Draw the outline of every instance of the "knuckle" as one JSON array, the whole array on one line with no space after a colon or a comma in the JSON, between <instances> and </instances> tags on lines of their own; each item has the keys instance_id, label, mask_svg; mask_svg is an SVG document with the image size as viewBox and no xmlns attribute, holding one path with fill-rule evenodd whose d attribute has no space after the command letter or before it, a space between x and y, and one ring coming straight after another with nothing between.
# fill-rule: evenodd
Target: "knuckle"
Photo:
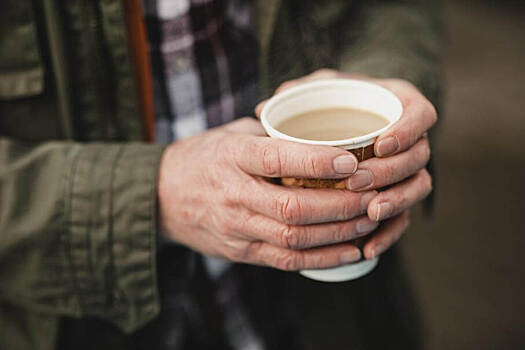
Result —
<instances>
[{"instance_id":1,"label":"knuckle","mask_svg":"<svg viewBox=\"0 0 525 350\"><path fill-rule=\"evenodd\" d=\"M232 186L227 186L223 187L223 198L224 202L223 203L227 206L233 206L237 204L242 202L241 198L244 191L241 188L241 186L235 184Z\"/></svg>"},{"instance_id":2,"label":"knuckle","mask_svg":"<svg viewBox=\"0 0 525 350\"><path fill-rule=\"evenodd\" d=\"M282 222L290 225L297 224L300 218L301 206L300 201L298 197L294 195L287 194L281 197L278 201L278 214Z\"/></svg>"},{"instance_id":3,"label":"knuckle","mask_svg":"<svg viewBox=\"0 0 525 350\"><path fill-rule=\"evenodd\" d=\"M411 90L418 91L419 91L417 87L411 82L407 80L401 80L401 85L402 83L404 87Z\"/></svg>"},{"instance_id":4,"label":"knuckle","mask_svg":"<svg viewBox=\"0 0 525 350\"><path fill-rule=\"evenodd\" d=\"M234 262L243 262L245 258L245 254L241 251L228 247L226 249L225 256L230 260Z\"/></svg>"},{"instance_id":5,"label":"knuckle","mask_svg":"<svg viewBox=\"0 0 525 350\"><path fill-rule=\"evenodd\" d=\"M405 192L398 192L394 194L392 202L393 208L392 213L398 213L400 209L406 208L406 207L410 205L410 199L408 196Z\"/></svg>"},{"instance_id":6,"label":"knuckle","mask_svg":"<svg viewBox=\"0 0 525 350\"><path fill-rule=\"evenodd\" d=\"M423 147L423 152L424 152L423 156L425 160L425 162L426 164L429 160L431 156L431 150L429 142L427 137L424 138Z\"/></svg>"},{"instance_id":7,"label":"knuckle","mask_svg":"<svg viewBox=\"0 0 525 350\"><path fill-rule=\"evenodd\" d=\"M284 271L294 271L299 269L300 267L299 259L299 255L294 254L291 252L286 252L284 253L279 255L275 258L275 262L274 267Z\"/></svg>"},{"instance_id":8,"label":"knuckle","mask_svg":"<svg viewBox=\"0 0 525 350\"><path fill-rule=\"evenodd\" d=\"M430 101L423 96L419 98L414 100L414 106L417 110L425 123L429 123L428 127L430 128L437 120L437 113L435 108Z\"/></svg>"},{"instance_id":9,"label":"knuckle","mask_svg":"<svg viewBox=\"0 0 525 350\"><path fill-rule=\"evenodd\" d=\"M236 231L238 227L237 228L236 220L231 220L233 219L229 218L225 220L220 220L223 221L219 223L217 230L219 234L223 237L225 237L225 243L227 244L230 243L226 240L230 237L232 233Z\"/></svg>"},{"instance_id":10,"label":"knuckle","mask_svg":"<svg viewBox=\"0 0 525 350\"><path fill-rule=\"evenodd\" d=\"M320 78L334 78L338 76L338 72L336 70L327 68L324 68L320 69L311 74L311 77Z\"/></svg>"},{"instance_id":11,"label":"knuckle","mask_svg":"<svg viewBox=\"0 0 525 350\"><path fill-rule=\"evenodd\" d=\"M227 137L221 137L217 144L215 145L215 149L216 159L221 161L225 163L232 162L230 161L236 162L241 154L240 154L238 145L242 142L241 138L243 137L239 134L232 134Z\"/></svg>"},{"instance_id":12,"label":"knuckle","mask_svg":"<svg viewBox=\"0 0 525 350\"><path fill-rule=\"evenodd\" d=\"M286 81L280 84L276 90L276 94L286 90L296 85L296 81L294 80L290 80L292 81Z\"/></svg>"},{"instance_id":13,"label":"knuckle","mask_svg":"<svg viewBox=\"0 0 525 350\"><path fill-rule=\"evenodd\" d=\"M431 155L431 151L427 140L425 139L421 139L412 149L414 158L414 164L418 169L422 167L427 164L429 160Z\"/></svg>"},{"instance_id":14,"label":"knuckle","mask_svg":"<svg viewBox=\"0 0 525 350\"><path fill-rule=\"evenodd\" d=\"M392 79L387 79L387 83L388 82L391 84L403 89L408 89L413 90L411 89L416 89L413 83L410 82L410 81L398 78L390 78Z\"/></svg>"},{"instance_id":15,"label":"knuckle","mask_svg":"<svg viewBox=\"0 0 525 350\"><path fill-rule=\"evenodd\" d=\"M225 249L225 256L230 260L236 262L244 262L248 261L248 250L249 242L243 242L237 241L225 240L224 242L225 246L224 251Z\"/></svg>"},{"instance_id":16,"label":"knuckle","mask_svg":"<svg viewBox=\"0 0 525 350\"><path fill-rule=\"evenodd\" d=\"M223 154L227 152L227 154L231 154L232 148L232 144L230 137L222 137L216 141L218 142L217 143L215 149L217 154Z\"/></svg>"},{"instance_id":17,"label":"knuckle","mask_svg":"<svg viewBox=\"0 0 525 350\"><path fill-rule=\"evenodd\" d=\"M282 248L289 249L300 249L302 245L300 239L300 235L297 229L293 226L287 225L283 225L283 229L281 230L280 239L280 244Z\"/></svg>"},{"instance_id":18,"label":"knuckle","mask_svg":"<svg viewBox=\"0 0 525 350\"><path fill-rule=\"evenodd\" d=\"M426 147L424 149L424 158L425 166L430 161L432 153L431 154L431 149L427 144Z\"/></svg>"},{"instance_id":19,"label":"knuckle","mask_svg":"<svg viewBox=\"0 0 525 350\"><path fill-rule=\"evenodd\" d=\"M434 125L437 121L438 120L437 111L435 107L429 100L425 100L425 110L426 114L431 122L431 125Z\"/></svg>"},{"instance_id":20,"label":"knuckle","mask_svg":"<svg viewBox=\"0 0 525 350\"><path fill-rule=\"evenodd\" d=\"M340 202L341 204L339 208L340 208L340 212L337 218L339 220L344 220L352 218L357 214L356 210L356 206L355 203L347 198L345 198ZM359 213L360 211L361 207L360 209L359 207Z\"/></svg>"},{"instance_id":21,"label":"knuckle","mask_svg":"<svg viewBox=\"0 0 525 350\"><path fill-rule=\"evenodd\" d=\"M433 180L432 178L426 169L423 169L421 173L422 174L423 182L425 190L426 195L427 195L432 191L433 187Z\"/></svg>"},{"instance_id":22,"label":"knuckle","mask_svg":"<svg viewBox=\"0 0 525 350\"><path fill-rule=\"evenodd\" d=\"M407 134L407 138L406 138L408 142L406 146L408 150L409 149L417 144L420 135L417 134L417 133L410 130Z\"/></svg>"},{"instance_id":23,"label":"knuckle","mask_svg":"<svg viewBox=\"0 0 525 350\"><path fill-rule=\"evenodd\" d=\"M374 199L375 204L373 205L376 211L379 205L384 202L388 202L392 205L392 209L391 213L388 217L396 216L405 208L410 204L410 199L408 191L403 191L398 189L396 184L387 190L379 193Z\"/></svg>"},{"instance_id":24,"label":"knuckle","mask_svg":"<svg viewBox=\"0 0 525 350\"><path fill-rule=\"evenodd\" d=\"M425 165L429 162L431 154L430 148L425 146L422 150L421 153L420 157L422 161L423 165Z\"/></svg>"},{"instance_id":25,"label":"knuckle","mask_svg":"<svg viewBox=\"0 0 525 350\"><path fill-rule=\"evenodd\" d=\"M340 226L336 228L332 234L332 237L333 241L338 243L347 241L349 238L349 231L347 227L344 226L346 225L340 225Z\"/></svg>"},{"instance_id":26,"label":"knuckle","mask_svg":"<svg viewBox=\"0 0 525 350\"><path fill-rule=\"evenodd\" d=\"M410 226L411 220L410 212L411 211L407 210L403 213L403 230L401 230L401 233L405 231L404 230Z\"/></svg>"},{"instance_id":27,"label":"knuckle","mask_svg":"<svg viewBox=\"0 0 525 350\"><path fill-rule=\"evenodd\" d=\"M384 80L385 83L393 85L399 85L404 82L404 80L396 78L389 78Z\"/></svg>"},{"instance_id":28,"label":"knuckle","mask_svg":"<svg viewBox=\"0 0 525 350\"><path fill-rule=\"evenodd\" d=\"M276 146L272 144L268 144L263 146L261 150L261 154L263 170L267 176L272 177L279 176L282 172L282 165L280 152Z\"/></svg>"},{"instance_id":29,"label":"knuckle","mask_svg":"<svg viewBox=\"0 0 525 350\"><path fill-rule=\"evenodd\" d=\"M311 156L304 158L302 162L302 167L305 174L309 174L310 177L317 178L322 177L325 173L329 172L323 167L321 163L316 162L316 161L315 157Z\"/></svg>"},{"instance_id":30,"label":"knuckle","mask_svg":"<svg viewBox=\"0 0 525 350\"><path fill-rule=\"evenodd\" d=\"M377 182L380 183L387 185L392 184L396 179L396 168L394 164L385 164L381 169L376 170L377 176L371 172L372 176L373 179L377 178Z\"/></svg>"},{"instance_id":31,"label":"knuckle","mask_svg":"<svg viewBox=\"0 0 525 350\"><path fill-rule=\"evenodd\" d=\"M255 108L255 112L258 117L259 117L262 111L263 107L268 101L268 99L264 99L264 100L258 103Z\"/></svg>"}]
</instances>

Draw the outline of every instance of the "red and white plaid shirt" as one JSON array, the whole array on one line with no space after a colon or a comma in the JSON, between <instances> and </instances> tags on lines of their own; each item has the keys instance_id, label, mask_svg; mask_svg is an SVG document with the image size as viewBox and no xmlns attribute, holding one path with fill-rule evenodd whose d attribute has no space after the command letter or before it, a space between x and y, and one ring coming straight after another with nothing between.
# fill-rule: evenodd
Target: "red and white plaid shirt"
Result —
<instances>
[{"instance_id":1,"label":"red and white plaid shirt","mask_svg":"<svg viewBox=\"0 0 525 350\"><path fill-rule=\"evenodd\" d=\"M257 63L258 47L253 31L251 1L245 0L144 0L145 14L150 42L154 80L156 133L158 142L168 142L193 135L243 116L253 115L253 108L259 99Z\"/></svg>"}]
</instances>

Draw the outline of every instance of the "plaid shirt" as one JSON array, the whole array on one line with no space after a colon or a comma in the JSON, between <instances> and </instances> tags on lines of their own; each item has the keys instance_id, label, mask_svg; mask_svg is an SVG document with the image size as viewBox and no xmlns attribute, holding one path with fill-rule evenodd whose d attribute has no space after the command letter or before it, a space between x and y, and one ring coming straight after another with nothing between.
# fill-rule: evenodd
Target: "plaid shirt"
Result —
<instances>
[{"instance_id":1,"label":"plaid shirt","mask_svg":"<svg viewBox=\"0 0 525 350\"><path fill-rule=\"evenodd\" d=\"M155 100L155 121L156 141L165 143L191 136L246 115L252 115L254 107L259 100L257 63L258 47L252 28L252 3L246 0L143 0L144 10L150 42ZM162 300L160 323L162 348L171 349L187 348L190 342L192 348L250 350L265 349L263 343L240 300L236 278L227 273L228 263L202 257L192 252L173 252L174 247L163 246L164 256L159 258L159 276ZM186 339L192 332L207 340ZM186 268L181 271L180 255L184 255ZM202 306L202 299L208 299L213 305ZM213 290L208 295L202 296L203 290ZM169 257L178 254L179 261ZM205 283L195 281L202 278L207 279ZM195 284L199 285L199 290L195 292ZM178 266L176 270L168 266ZM217 318L221 324L217 327Z\"/></svg>"},{"instance_id":2,"label":"plaid shirt","mask_svg":"<svg viewBox=\"0 0 525 350\"><path fill-rule=\"evenodd\" d=\"M154 81L155 103L156 137L158 142L168 142L201 133L208 128L218 126L239 117L253 114L253 109L259 98L257 82L257 63L258 48L252 28L252 10L251 1L243 0L144 0L145 13L150 41Z\"/></svg>"}]
</instances>

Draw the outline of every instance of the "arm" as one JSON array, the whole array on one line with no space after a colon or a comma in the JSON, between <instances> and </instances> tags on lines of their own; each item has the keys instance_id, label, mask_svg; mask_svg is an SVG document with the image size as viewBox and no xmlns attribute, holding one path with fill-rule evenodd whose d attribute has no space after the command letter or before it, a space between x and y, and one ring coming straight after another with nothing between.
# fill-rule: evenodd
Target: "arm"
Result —
<instances>
[{"instance_id":1,"label":"arm","mask_svg":"<svg viewBox=\"0 0 525 350\"><path fill-rule=\"evenodd\" d=\"M296 176L338 178L348 176L358 166L355 157L345 151L330 147L314 147L266 138L260 124L253 119L246 118L168 146L164 152L161 146L137 144L85 144L53 142L30 145L0 137L0 297L3 301L47 315L99 318L112 323L127 332L133 331L156 315L158 308L155 262L156 200L159 202L159 224L167 240L176 242L202 253L245 263L265 265L287 270L336 266L360 259L360 251L348 244L324 247L328 244L344 242L367 233L378 226L363 214L376 192L347 193L283 188L266 181L264 177ZM345 167L336 166L341 155L347 160ZM280 158L289 160L281 165Z\"/></svg>"},{"instance_id":2,"label":"arm","mask_svg":"<svg viewBox=\"0 0 525 350\"><path fill-rule=\"evenodd\" d=\"M159 163L163 148L157 145L131 144L83 144L59 142L51 142L34 145L25 144L6 138L0 138L0 279L0 299L44 313L77 317L98 317L108 320L126 331L131 331L155 316L158 310L155 263L156 183Z\"/></svg>"}]
</instances>

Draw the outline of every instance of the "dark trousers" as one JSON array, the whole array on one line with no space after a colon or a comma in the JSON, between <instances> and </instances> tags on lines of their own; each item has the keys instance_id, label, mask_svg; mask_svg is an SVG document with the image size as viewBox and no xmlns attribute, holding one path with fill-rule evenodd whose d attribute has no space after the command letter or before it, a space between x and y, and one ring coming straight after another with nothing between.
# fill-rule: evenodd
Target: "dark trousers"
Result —
<instances>
[{"instance_id":1,"label":"dark trousers","mask_svg":"<svg viewBox=\"0 0 525 350\"><path fill-rule=\"evenodd\" d=\"M277 271L273 269L236 264L218 281L209 278L203 267L201 256L183 248L173 246L163 248L159 254L159 280L162 299L161 313L158 318L134 334L126 335L106 323L96 320L63 320L59 337L59 349L153 349L172 350L185 349L208 350L237 350L231 338L242 336L242 332L251 331L267 349L313 349L421 349L421 328L417 305L395 248L383 255L377 267L371 274L357 280L343 283L323 283L310 280L295 273ZM243 317L247 317L236 324L240 327L232 326L231 317Z\"/></svg>"}]
</instances>

